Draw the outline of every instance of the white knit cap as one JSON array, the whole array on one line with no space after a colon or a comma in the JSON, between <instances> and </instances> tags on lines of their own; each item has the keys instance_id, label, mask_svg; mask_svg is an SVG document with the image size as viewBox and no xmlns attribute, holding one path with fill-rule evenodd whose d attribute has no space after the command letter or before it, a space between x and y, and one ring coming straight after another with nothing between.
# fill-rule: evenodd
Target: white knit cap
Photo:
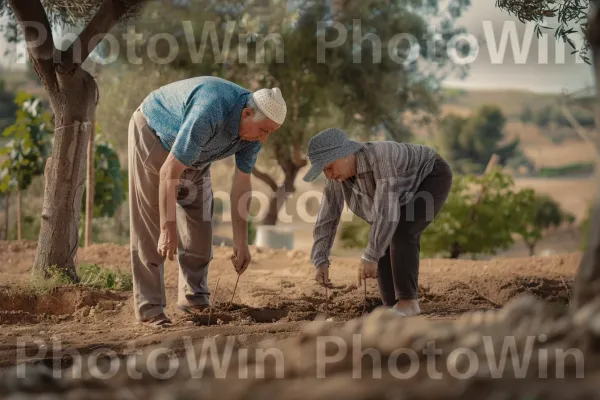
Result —
<instances>
[{"instance_id":1,"label":"white knit cap","mask_svg":"<svg viewBox=\"0 0 600 400\"><path fill-rule=\"evenodd\" d=\"M267 89L266 88L255 91L252 95L258 108L266 115L266 117L280 125L284 123L287 111L287 107L279 88Z\"/></svg>"}]
</instances>

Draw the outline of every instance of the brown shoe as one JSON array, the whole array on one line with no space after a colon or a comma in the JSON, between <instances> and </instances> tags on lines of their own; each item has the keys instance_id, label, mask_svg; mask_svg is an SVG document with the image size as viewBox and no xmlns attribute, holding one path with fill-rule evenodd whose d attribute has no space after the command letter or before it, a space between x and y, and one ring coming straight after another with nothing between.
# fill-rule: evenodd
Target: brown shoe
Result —
<instances>
[{"instance_id":1,"label":"brown shoe","mask_svg":"<svg viewBox=\"0 0 600 400\"><path fill-rule=\"evenodd\" d=\"M163 313L160 314L154 317L144 320L141 321L142 324L155 328L166 328L172 326L172 321Z\"/></svg>"}]
</instances>

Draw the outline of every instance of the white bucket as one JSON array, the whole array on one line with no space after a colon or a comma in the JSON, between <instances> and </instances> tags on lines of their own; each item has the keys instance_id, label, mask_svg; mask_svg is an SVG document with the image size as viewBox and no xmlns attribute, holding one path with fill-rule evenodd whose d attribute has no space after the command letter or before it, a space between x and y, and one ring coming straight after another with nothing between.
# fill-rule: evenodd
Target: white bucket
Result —
<instances>
[{"instance_id":1,"label":"white bucket","mask_svg":"<svg viewBox=\"0 0 600 400\"><path fill-rule=\"evenodd\" d=\"M255 245L258 247L277 249L285 249L292 250L294 245L294 236L293 231L289 228L274 226L266 226L260 225L256 227L256 234Z\"/></svg>"}]
</instances>

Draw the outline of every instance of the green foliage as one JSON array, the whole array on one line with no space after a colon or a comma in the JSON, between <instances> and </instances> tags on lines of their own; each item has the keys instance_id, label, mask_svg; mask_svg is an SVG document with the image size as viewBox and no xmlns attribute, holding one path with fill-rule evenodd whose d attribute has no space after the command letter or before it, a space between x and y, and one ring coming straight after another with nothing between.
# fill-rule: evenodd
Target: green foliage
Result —
<instances>
[{"instance_id":1,"label":"green foliage","mask_svg":"<svg viewBox=\"0 0 600 400\"><path fill-rule=\"evenodd\" d=\"M107 269L95 264L86 264L79 267L79 275L81 282L83 285L99 289L105 289L119 291L131 291L133 288L133 283L131 274L125 273L117 269L116 271Z\"/></svg>"},{"instance_id":2,"label":"green foliage","mask_svg":"<svg viewBox=\"0 0 600 400\"><path fill-rule=\"evenodd\" d=\"M504 138L504 130L506 119L500 108L493 105L482 105L473 116L467 118L453 114L449 114L441 119L439 123L439 134L438 139L440 150L451 163L456 171L460 173L482 173L493 153L497 154L501 160L501 164L512 158L517 156L521 159L526 158L520 151L518 139L503 146L499 145Z\"/></svg>"},{"instance_id":3,"label":"green foliage","mask_svg":"<svg viewBox=\"0 0 600 400\"><path fill-rule=\"evenodd\" d=\"M340 240L343 248L363 248L367 246L370 229L370 225L362 219L354 216L351 221L343 222L340 226Z\"/></svg>"},{"instance_id":4,"label":"green foliage","mask_svg":"<svg viewBox=\"0 0 600 400\"><path fill-rule=\"evenodd\" d=\"M515 15L521 22L533 22L536 24L535 31L537 36L545 35L549 29L554 28L543 24L549 18L556 18L558 22L554 34L555 38L569 44L573 50L572 53L578 53L582 60L589 64L591 64L588 54L590 47L588 32L588 17L590 14L593 6L598 0L543 0L539 1L523 0L496 0L496 6L510 14ZM572 38L574 36L583 38L583 47L577 48ZM573 25L579 25L578 29Z\"/></svg>"},{"instance_id":5,"label":"green foliage","mask_svg":"<svg viewBox=\"0 0 600 400\"><path fill-rule=\"evenodd\" d=\"M517 221L516 227L516 231L530 248L533 256L535 244L542 238L545 231L552 227L557 227L565 222L574 220L574 216L562 210L559 204L550 197L545 195L536 195L532 189L525 189L518 193L518 199L521 203L520 211L520 217Z\"/></svg>"},{"instance_id":6,"label":"green foliage","mask_svg":"<svg viewBox=\"0 0 600 400\"><path fill-rule=\"evenodd\" d=\"M94 144L95 151L94 156L94 217L113 217L119 206L125 201L128 181L126 171L122 170L118 156L113 146L99 134L97 134ZM85 209L86 193L84 189L84 194L82 200L82 213L85 214Z\"/></svg>"},{"instance_id":7,"label":"green foliage","mask_svg":"<svg viewBox=\"0 0 600 400\"><path fill-rule=\"evenodd\" d=\"M543 177L559 177L571 175L576 174L586 174L593 173L595 169L595 163L574 163L558 167L544 167L539 170L538 176Z\"/></svg>"},{"instance_id":8,"label":"green foliage","mask_svg":"<svg viewBox=\"0 0 600 400\"><path fill-rule=\"evenodd\" d=\"M494 254L499 250L506 249L514 243L513 235L520 219L523 208L527 205L527 197L523 194L514 190L514 182L512 176L502 173L497 169L482 177L471 175L455 175L453 186L446 203L436 218L423 232L421 240L421 249L424 254L430 256L448 256L456 258L461 254ZM477 203L478 193L482 190L481 200Z\"/></svg>"},{"instance_id":9,"label":"green foliage","mask_svg":"<svg viewBox=\"0 0 600 400\"><path fill-rule=\"evenodd\" d=\"M50 114L45 111L40 99L24 92L20 92L14 102L18 106L16 122L4 130L3 136L9 139L8 143L0 150L0 156L7 157L0 166L0 192L18 190L25 191L35 177L43 174L46 160L50 150L53 128Z\"/></svg>"}]
</instances>

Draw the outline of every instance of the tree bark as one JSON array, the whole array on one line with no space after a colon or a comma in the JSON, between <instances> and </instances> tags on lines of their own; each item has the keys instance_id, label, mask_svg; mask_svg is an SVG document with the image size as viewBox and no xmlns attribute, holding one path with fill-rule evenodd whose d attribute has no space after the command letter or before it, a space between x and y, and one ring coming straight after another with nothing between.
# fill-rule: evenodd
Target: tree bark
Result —
<instances>
[{"instance_id":1,"label":"tree bark","mask_svg":"<svg viewBox=\"0 0 600 400\"><path fill-rule=\"evenodd\" d=\"M87 157L87 175L86 180L87 184L86 189L86 219L85 226L84 247L88 247L92 244L92 240L94 208L94 190L95 180L94 157L94 140L95 132L93 124L88 142Z\"/></svg>"},{"instance_id":2,"label":"tree bark","mask_svg":"<svg viewBox=\"0 0 600 400\"><path fill-rule=\"evenodd\" d=\"M22 204L22 200L21 191L19 188L16 193L17 199L16 197L17 205L17 240L20 241L22 240L22 210L21 208Z\"/></svg>"},{"instance_id":3,"label":"tree bark","mask_svg":"<svg viewBox=\"0 0 600 400\"><path fill-rule=\"evenodd\" d=\"M600 198L597 197L591 218L588 236L588 246L579 266L575 279L573 306L576 309L580 308L595 299L600 292ZM588 37L592 54L592 58L595 75L596 90L600 89L600 7L595 6L589 18ZM599 116L599 110L596 110L596 116Z\"/></svg>"},{"instance_id":4,"label":"tree bark","mask_svg":"<svg viewBox=\"0 0 600 400\"><path fill-rule=\"evenodd\" d=\"M297 170L296 173L291 176L286 175L283 185L279 186L275 192L274 191L270 200L269 207L268 211L262 223L264 225L270 226L274 226L277 224L279 212L286 201L288 197L291 193L286 191L286 187L292 186L297 174Z\"/></svg>"}]
</instances>

